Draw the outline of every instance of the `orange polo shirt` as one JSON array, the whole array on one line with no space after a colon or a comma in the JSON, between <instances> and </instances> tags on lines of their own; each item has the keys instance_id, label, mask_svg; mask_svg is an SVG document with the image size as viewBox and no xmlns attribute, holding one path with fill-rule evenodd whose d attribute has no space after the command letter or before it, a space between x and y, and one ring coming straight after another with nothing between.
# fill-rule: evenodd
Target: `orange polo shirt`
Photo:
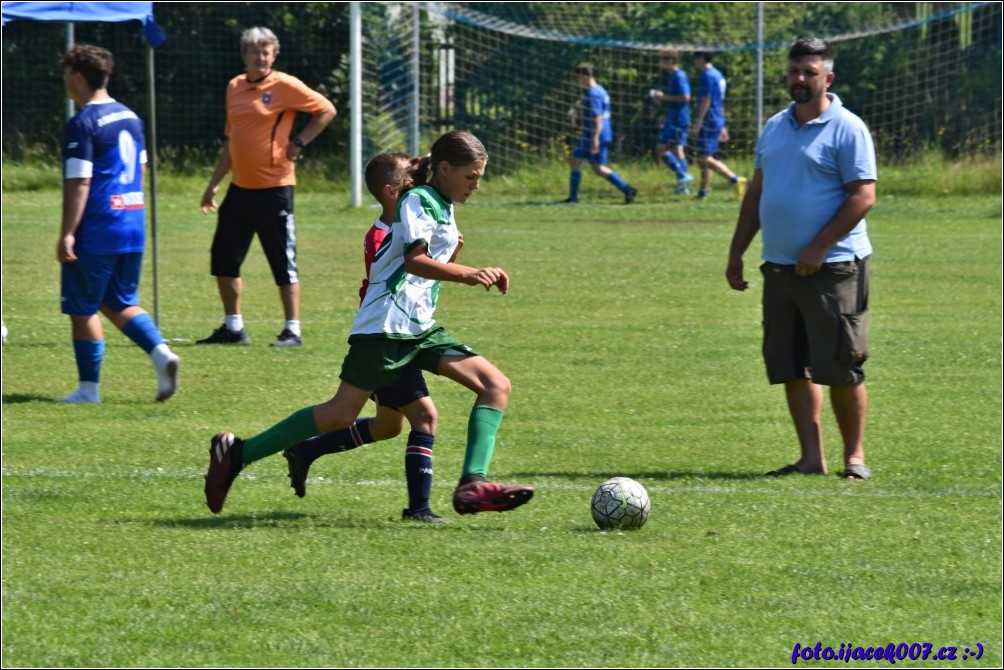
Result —
<instances>
[{"instance_id":1,"label":"orange polo shirt","mask_svg":"<svg viewBox=\"0 0 1004 670\"><path fill-rule=\"evenodd\" d=\"M296 184L294 163L286 158L286 153L296 112L313 114L334 108L331 102L296 78L284 73L273 71L262 81L248 83L246 74L238 75L229 82L226 92L227 119L225 133L227 137L232 164L232 183L244 188L261 189Z\"/></svg>"}]
</instances>

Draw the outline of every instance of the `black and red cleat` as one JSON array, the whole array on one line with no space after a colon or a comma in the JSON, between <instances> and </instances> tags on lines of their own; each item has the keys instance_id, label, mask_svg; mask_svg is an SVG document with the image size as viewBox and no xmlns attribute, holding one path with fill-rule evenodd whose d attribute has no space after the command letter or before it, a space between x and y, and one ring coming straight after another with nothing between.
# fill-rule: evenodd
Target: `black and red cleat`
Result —
<instances>
[{"instance_id":1,"label":"black and red cleat","mask_svg":"<svg viewBox=\"0 0 1004 670\"><path fill-rule=\"evenodd\" d=\"M533 487L520 485L507 485L486 481L474 481L459 485L453 496L453 505L456 512L462 515L493 511L501 512L514 509L528 502L532 498L534 491Z\"/></svg>"}]
</instances>

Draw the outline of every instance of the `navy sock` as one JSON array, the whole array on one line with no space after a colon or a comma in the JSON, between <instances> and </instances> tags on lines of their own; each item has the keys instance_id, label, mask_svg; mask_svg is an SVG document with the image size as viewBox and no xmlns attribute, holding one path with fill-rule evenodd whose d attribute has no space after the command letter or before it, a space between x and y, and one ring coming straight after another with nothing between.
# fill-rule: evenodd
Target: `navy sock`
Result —
<instances>
[{"instance_id":1,"label":"navy sock","mask_svg":"<svg viewBox=\"0 0 1004 670\"><path fill-rule=\"evenodd\" d=\"M359 419L348 428L319 435L302 442L297 452L304 460L311 463L319 457L328 454L341 452L350 450L374 441L369 430L369 418Z\"/></svg>"},{"instance_id":2,"label":"navy sock","mask_svg":"<svg viewBox=\"0 0 1004 670\"><path fill-rule=\"evenodd\" d=\"M413 430L409 433L405 456L405 467L410 511L415 512L420 510L429 509L433 476L433 449L435 436L418 430Z\"/></svg>"}]
</instances>

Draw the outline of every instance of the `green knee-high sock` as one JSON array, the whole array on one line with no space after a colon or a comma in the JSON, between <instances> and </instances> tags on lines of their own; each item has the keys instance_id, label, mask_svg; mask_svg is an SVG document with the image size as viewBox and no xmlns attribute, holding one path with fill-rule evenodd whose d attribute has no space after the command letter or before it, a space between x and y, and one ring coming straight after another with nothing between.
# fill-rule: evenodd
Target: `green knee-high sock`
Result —
<instances>
[{"instance_id":1,"label":"green knee-high sock","mask_svg":"<svg viewBox=\"0 0 1004 670\"><path fill-rule=\"evenodd\" d=\"M306 407L295 412L276 424L257 435L244 441L243 460L245 465L288 448L317 435L319 431L314 418L314 407Z\"/></svg>"},{"instance_id":2,"label":"green knee-high sock","mask_svg":"<svg viewBox=\"0 0 1004 670\"><path fill-rule=\"evenodd\" d=\"M492 458L496 441L496 436L504 414L501 410L487 406L475 406L472 410L469 418L467 443L463 468L462 476L473 474L481 475L487 478L488 471Z\"/></svg>"}]
</instances>

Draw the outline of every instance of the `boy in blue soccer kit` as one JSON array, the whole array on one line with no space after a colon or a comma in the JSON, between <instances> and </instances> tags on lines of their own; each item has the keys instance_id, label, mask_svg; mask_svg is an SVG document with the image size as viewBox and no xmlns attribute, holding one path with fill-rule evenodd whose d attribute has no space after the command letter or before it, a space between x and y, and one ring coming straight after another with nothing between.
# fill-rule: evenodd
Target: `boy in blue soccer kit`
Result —
<instances>
[{"instance_id":1,"label":"boy in blue soccer kit","mask_svg":"<svg viewBox=\"0 0 1004 670\"><path fill-rule=\"evenodd\" d=\"M607 166L609 145L614 141L610 117L610 100L607 91L595 81L592 64L582 63L573 68L576 85L584 89L582 101L582 135L577 142L570 158L570 184L569 197L563 202L570 203L578 202L579 190L582 175L581 166L584 160L589 162L593 170L597 175L605 178L624 194L626 204L630 204L637 195L637 190L627 183L614 171Z\"/></svg>"},{"instance_id":2,"label":"boy in blue soccer kit","mask_svg":"<svg viewBox=\"0 0 1004 670\"><path fill-rule=\"evenodd\" d=\"M712 172L716 172L726 178L737 190L737 195L741 199L745 192L746 178L737 176L727 165L715 157L719 147L720 142L729 140L724 111L724 105L726 90L726 81L723 75L712 63L713 55L708 52L695 52L694 57L694 64L699 74L698 108L695 119L690 131L690 138L696 152L701 171L700 188L696 198L703 199L710 193Z\"/></svg>"},{"instance_id":3,"label":"boy in blue soccer kit","mask_svg":"<svg viewBox=\"0 0 1004 670\"><path fill-rule=\"evenodd\" d=\"M106 346L99 311L152 358L158 381L156 400L162 402L176 393L180 358L169 349L150 315L140 307L138 289L145 238L145 200L143 188L146 157L142 122L132 110L108 96L107 84L114 67L113 55L103 48L77 44L66 52L61 62L66 92L82 109L66 123L63 142L64 189L61 231L56 251L61 267L61 312L70 316L79 383L78 390L60 400L69 403L100 403L99 373Z\"/></svg>"},{"instance_id":4,"label":"boy in blue soccer kit","mask_svg":"<svg viewBox=\"0 0 1004 670\"><path fill-rule=\"evenodd\" d=\"M665 90L652 89L651 96L656 103L666 104L666 112L659 131L656 146L656 154L677 177L676 194L689 195L690 191L688 185L694 178L688 174L688 165L685 154L685 149L690 123L689 103L691 98L691 90L687 75L679 67L679 51L671 49L666 49L660 52L660 67L667 72L667 81Z\"/></svg>"}]
</instances>

